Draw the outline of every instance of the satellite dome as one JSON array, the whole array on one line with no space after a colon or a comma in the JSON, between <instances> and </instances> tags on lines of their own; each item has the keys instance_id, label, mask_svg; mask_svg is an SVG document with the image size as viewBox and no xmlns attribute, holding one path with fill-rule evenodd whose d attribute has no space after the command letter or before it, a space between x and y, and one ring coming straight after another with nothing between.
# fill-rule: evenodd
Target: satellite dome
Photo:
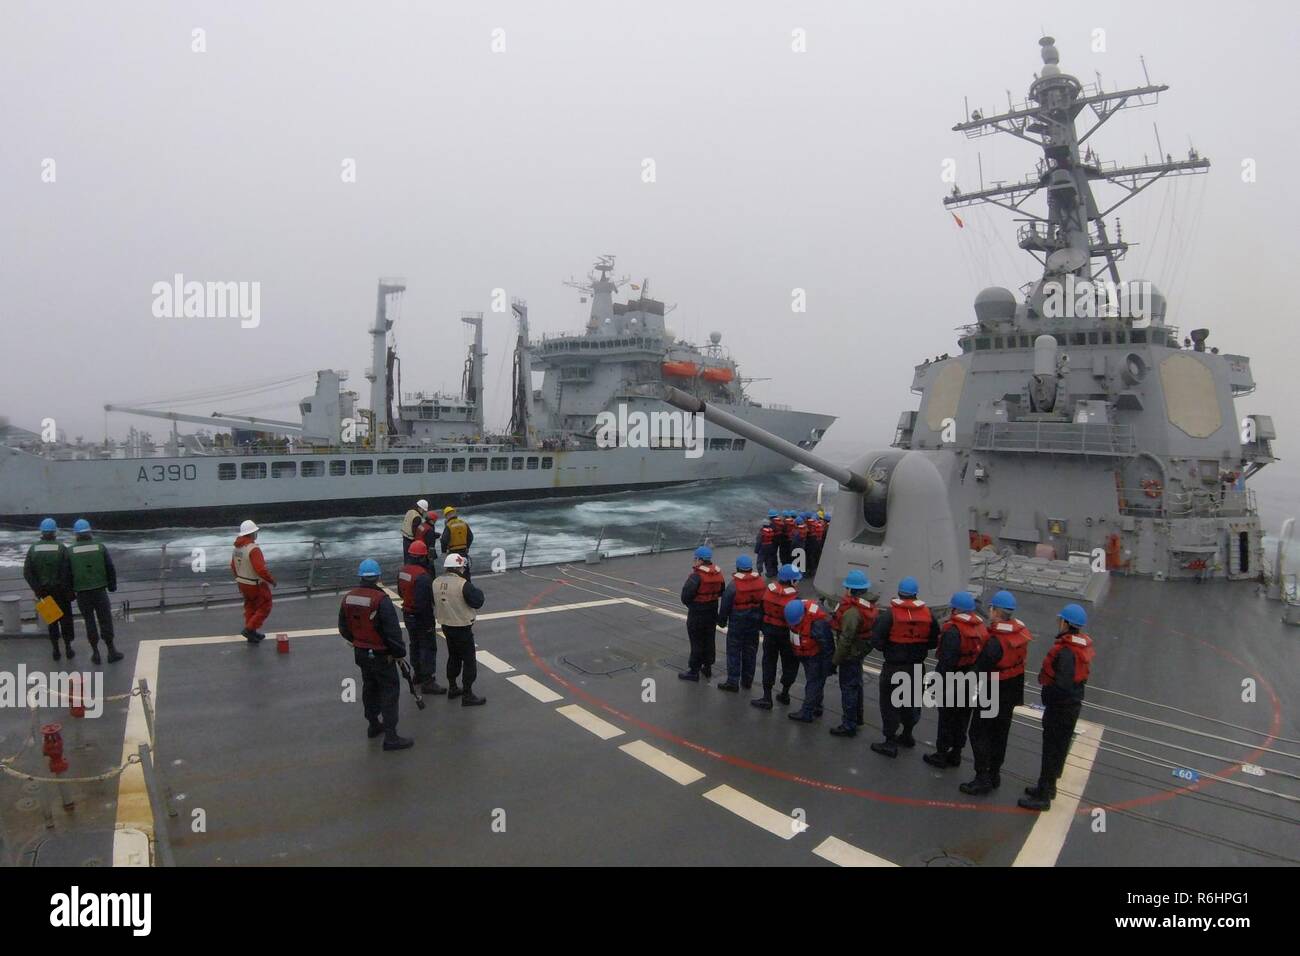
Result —
<instances>
[{"instance_id":1,"label":"satellite dome","mask_svg":"<svg viewBox=\"0 0 1300 956\"><path fill-rule=\"evenodd\" d=\"M977 319L982 323L990 323L1012 319L1015 314L1017 303L1015 295L1008 289L1001 287L989 287L979 292L974 301L974 307Z\"/></svg>"},{"instance_id":2,"label":"satellite dome","mask_svg":"<svg viewBox=\"0 0 1300 956\"><path fill-rule=\"evenodd\" d=\"M722 334L718 331L711 332L709 337L710 341L713 345L717 345L721 342Z\"/></svg>"}]
</instances>

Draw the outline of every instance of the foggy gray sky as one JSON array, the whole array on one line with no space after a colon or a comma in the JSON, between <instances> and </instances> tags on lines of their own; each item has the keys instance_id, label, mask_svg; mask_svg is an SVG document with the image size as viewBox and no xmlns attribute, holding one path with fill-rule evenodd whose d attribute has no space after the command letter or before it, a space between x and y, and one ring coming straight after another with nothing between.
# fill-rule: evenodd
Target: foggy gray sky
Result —
<instances>
[{"instance_id":1,"label":"foggy gray sky","mask_svg":"<svg viewBox=\"0 0 1300 956\"><path fill-rule=\"evenodd\" d=\"M1131 163L1156 154L1153 121L1168 152L1184 156L1190 139L1215 164L1208 175L1158 183L1120 213L1132 249L1123 277L1151 279L1169 295L1171 325L1211 328L1210 345L1251 356L1259 389L1238 411L1274 414L1286 459L1300 434L1300 377L1294 373L1296 304L1282 284L1297 268L1296 71L1300 17L1293 4L791 3L7 3L0 10L0 203L5 223L0 248L0 413L29 428L51 415L70 436L102 437L104 402L148 399L330 367L348 369L362 395L377 276L404 275L410 283L397 331L405 389L457 387L466 342L459 311L488 309L493 287L528 299L535 334L580 328L586 309L560 280L585 273L597 253L616 253L619 268L677 307L667 324L695 341L718 329L747 375L774 379L751 386L754 397L841 416L831 439L887 445L900 411L917 406L908 388L914 363L956 348L953 327L973 321L972 298L984 284L1019 286L1039 270L1015 245L1012 215L990 207L964 210L961 230L942 207L941 162L955 158L961 187L974 188L979 152L986 181L1022 179L1038 155L1031 145L1000 136L969 142L949 128L962 118L963 96L987 111L1026 98L1043 29L1057 38L1063 70L1111 88L1142 83L1141 54L1154 81L1172 85L1157 108L1117 115L1094 143L1104 159ZM187 279L261 282L261 327L243 330L235 319L154 319L151 286L180 271ZM488 312L488 424L508 418L510 317ZM120 435L131 422L161 435L163 423L117 416L111 430ZM304 386L263 410L288 417ZM808 314L790 314L792 288L807 289ZM807 53L791 52L793 29L807 30ZM657 183L641 182L642 159L656 160ZM191 53L193 28L206 30L206 53ZM356 159L357 182L341 182L343 159ZM1242 183L1244 158L1257 161L1258 181ZM57 182L40 181L45 158L56 160ZM1089 49L1096 28L1106 30L1106 53ZM491 52L493 29L504 29L506 52Z\"/></svg>"}]
</instances>

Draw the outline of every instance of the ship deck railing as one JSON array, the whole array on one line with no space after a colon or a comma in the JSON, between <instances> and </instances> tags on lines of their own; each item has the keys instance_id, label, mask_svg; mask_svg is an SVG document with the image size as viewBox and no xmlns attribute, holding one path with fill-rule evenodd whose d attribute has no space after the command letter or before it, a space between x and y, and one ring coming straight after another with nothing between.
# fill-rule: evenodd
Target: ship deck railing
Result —
<instances>
[{"instance_id":1,"label":"ship deck railing","mask_svg":"<svg viewBox=\"0 0 1300 956\"><path fill-rule=\"evenodd\" d=\"M1145 488L1119 488L1119 510L1122 515L1138 517L1191 518L1247 517L1258 513L1253 489L1222 488L1217 491L1211 488L1192 492L1180 491L1170 492L1150 486Z\"/></svg>"},{"instance_id":2,"label":"ship deck railing","mask_svg":"<svg viewBox=\"0 0 1300 956\"><path fill-rule=\"evenodd\" d=\"M1136 454L1136 443L1130 426L1105 423L1048 422L1031 421L1027 422L986 422L977 424L974 446L976 450L983 451L1117 456L1129 457Z\"/></svg>"}]
</instances>

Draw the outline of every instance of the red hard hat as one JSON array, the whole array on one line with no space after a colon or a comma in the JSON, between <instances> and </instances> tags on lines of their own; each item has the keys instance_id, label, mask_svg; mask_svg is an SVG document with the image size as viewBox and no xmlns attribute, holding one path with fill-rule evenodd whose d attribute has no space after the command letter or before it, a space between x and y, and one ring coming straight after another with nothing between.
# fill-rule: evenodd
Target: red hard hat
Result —
<instances>
[{"instance_id":1,"label":"red hard hat","mask_svg":"<svg viewBox=\"0 0 1300 956\"><path fill-rule=\"evenodd\" d=\"M411 543L408 549L408 555L419 557L427 556L428 552L428 548L424 541L415 540Z\"/></svg>"}]
</instances>

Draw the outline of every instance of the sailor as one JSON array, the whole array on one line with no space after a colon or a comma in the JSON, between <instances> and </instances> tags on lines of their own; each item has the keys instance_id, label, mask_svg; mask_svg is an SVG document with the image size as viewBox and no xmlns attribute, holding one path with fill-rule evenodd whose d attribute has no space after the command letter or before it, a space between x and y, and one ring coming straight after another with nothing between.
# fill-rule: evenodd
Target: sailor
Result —
<instances>
[{"instance_id":1,"label":"sailor","mask_svg":"<svg viewBox=\"0 0 1300 956\"><path fill-rule=\"evenodd\" d=\"M434 580L435 612L447 643L448 659L446 672L449 699L461 698L462 706L476 706L486 703L486 699L473 693L472 687L477 675L477 669L473 625L476 618L475 611L485 604L485 595L469 578L468 562L463 554L454 552L446 555L444 565L445 574Z\"/></svg>"},{"instance_id":2,"label":"sailor","mask_svg":"<svg viewBox=\"0 0 1300 956\"><path fill-rule=\"evenodd\" d=\"M260 630L272 610L272 587L277 583L268 569L262 552L256 541L259 529L252 520L245 520L241 524L234 546L230 567L244 602L244 627L241 633L249 643L257 644L266 637Z\"/></svg>"},{"instance_id":3,"label":"sailor","mask_svg":"<svg viewBox=\"0 0 1300 956\"><path fill-rule=\"evenodd\" d=\"M789 719L807 723L822 716L824 688L831 669L835 643L829 615L819 602L805 599L787 603L783 612L789 630L791 644L795 655L803 663L805 671L804 703L800 709L787 715Z\"/></svg>"},{"instance_id":4,"label":"sailor","mask_svg":"<svg viewBox=\"0 0 1300 956\"><path fill-rule=\"evenodd\" d=\"M473 540L473 533L467 522L459 516L455 508L448 506L443 510L444 525L440 540L441 551L444 555L457 554L464 556L467 560L464 567L468 568L469 551Z\"/></svg>"},{"instance_id":5,"label":"sailor","mask_svg":"<svg viewBox=\"0 0 1300 956\"><path fill-rule=\"evenodd\" d=\"M788 509L783 511L778 523L776 524L777 530L778 557L781 565L791 564L792 558L792 549L791 538L794 527L794 511Z\"/></svg>"},{"instance_id":6,"label":"sailor","mask_svg":"<svg viewBox=\"0 0 1300 956\"><path fill-rule=\"evenodd\" d=\"M912 731L920 717L920 708L915 706L896 706L892 697L899 692L912 699L922 689L914 685L928 651L937 645L939 629L928 606L918 598L919 585L914 577L908 576L900 579L897 596L878 615L872 631L872 647L883 652L883 661L879 682L879 702L884 740L871 744L872 751L892 758L897 756L899 745L910 748L916 744ZM901 724L902 734L897 733Z\"/></svg>"},{"instance_id":7,"label":"sailor","mask_svg":"<svg viewBox=\"0 0 1300 956\"><path fill-rule=\"evenodd\" d=\"M815 514L805 513L806 536L805 547L807 555L809 574L814 576L818 568L824 541L825 525Z\"/></svg>"},{"instance_id":8,"label":"sailor","mask_svg":"<svg viewBox=\"0 0 1300 956\"><path fill-rule=\"evenodd\" d=\"M107 593L116 591L117 583L114 565L105 546L93 539L90 523L82 517L74 523L75 540L70 550L69 559L73 586L79 611L85 623L88 639L92 649L92 662L96 665L103 663L99 651L99 643L101 634L108 649L109 663L120 661L124 656L115 648L111 604Z\"/></svg>"},{"instance_id":9,"label":"sailor","mask_svg":"<svg viewBox=\"0 0 1300 956\"><path fill-rule=\"evenodd\" d=\"M712 549L706 545L695 549L693 567L682 588L680 600L688 609L686 625L690 647L688 669L678 674L682 680L698 681L701 672L706 679L711 678L716 651L715 633L718 622L719 600L725 586L722 571L712 563Z\"/></svg>"},{"instance_id":10,"label":"sailor","mask_svg":"<svg viewBox=\"0 0 1300 956\"><path fill-rule=\"evenodd\" d=\"M1040 776L1036 786L1025 788L1026 796L1017 801L1020 807L1041 812L1050 809L1051 802L1056 796L1056 783L1062 773L1082 704L1095 652L1092 640L1083 630L1087 623L1086 612L1079 604L1065 605L1058 618L1058 634L1040 669L1038 679L1041 686L1043 739Z\"/></svg>"},{"instance_id":11,"label":"sailor","mask_svg":"<svg viewBox=\"0 0 1300 956\"><path fill-rule=\"evenodd\" d=\"M429 570L430 560L427 545L417 537L408 548L408 561L398 574L398 590L401 596L403 617L411 645L411 662L415 681L421 684L422 693L438 695L448 691L436 681L437 646L435 632L435 615L433 593L433 578Z\"/></svg>"},{"instance_id":12,"label":"sailor","mask_svg":"<svg viewBox=\"0 0 1300 956\"><path fill-rule=\"evenodd\" d=\"M867 597L871 582L863 571L855 569L849 572L843 583L844 591L831 619L831 628L835 636L835 648L832 664L838 670L842 707L842 719L840 724L829 731L833 736L854 737L858 727L864 724L862 663L871 650L870 636L878 615L876 604Z\"/></svg>"},{"instance_id":13,"label":"sailor","mask_svg":"<svg viewBox=\"0 0 1300 956\"><path fill-rule=\"evenodd\" d=\"M776 523L779 519L779 514L774 508L768 511L767 519L760 527L756 536L754 548L764 577L770 580L776 577L778 566L778 531Z\"/></svg>"},{"instance_id":14,"label":"sailor","mask_svg":"<svg viewBox=\"0 0 1300 956\"><path fill-rule=\"evenodd\" d=\"M53 651L53 660L58 661L62 658L59 641L61 635L68 660L75 657L73 646L75 635L72 612L73 589L69 549L57 539L57 524L53 518L47 517L40 522L40 539L29 547L23 566L23 576L38 602L48 597L54 601L61 613L60 617L48 625L48 633Z\"/></svg>"},{"instance_id":15,"label":"sailor","mask_svg":"<svg viewBox=\"0 0 1300 956\"><path fill-rule=\"evenodd\" d=\"M1015 597L1009 591L998 591L990 601L989 636L971 668L986 680L997 679L996 706L988 710L972 712L969 733L976 774L975 778L959 785L961 792L971 795L983 795L1000 786L1000 769L1004 761L1014 708L1023 704L1025 663L1031 634L1022 622L1011 616L1016 609Z\"/></svg>"},{"instance_id":16,"label":"sailor","mask_svg":"<svg viewBox=\"0 0 1300 956\"><path fill-rule=\"evenodd\" d=\"M974 664L988 637L987 625L976 612L975 600L968 591L963 590L954 594L950 600L951 613L941 630L937 656L936 673L943 676L950 674L966 675L971 673ZM922 757L931 766L946 768L960 766L975 700L951 700L945 698L938 711L938 725L936 733L936 751ZM953 683L953 693L966 693L967 685L962 678Z\"/></svg>"},{"instance_id":17,"label":"sailor","mask_svg":"<svg viewBox=\"0 0 1300 956\"><path fill-rule=\"evenodd\" d=\"M740 689L749 689L752 685L756 662L765 583L762 576L754 569L754 561L748 554L742 554L736 558L736 570L723 593L720 604L717 625L726 629L727 678L716 686L723 691L736 692Z\"/></svg>"},{"instance_id":18,"label":"sailor","mask_svg":"<svg viewBox=\"0 0 1300 956\"><path fill-rule=\"evenodd\" d=\"M431 577L436 575L436 562L440 540L440 535L437 525L438 515L436 511L430 511L421 523L417 526L415 540L422 541L426 547L426 562L428 571Z\"/></svg>"},{"instance_id":19,"label":"sailor","mask_svg":"<svg viewBox=\"0 0 1300 956\"><path fill-rule=\"evenodd\" d=\"M408 749L415 741L397 735L400 680L395 660L406 657L406 651L395 607L380 585L380 567L377 561L367 558L358 565L359 584L344 596L338 615L338 628L341 635L354 649L354 659L361 671L363 712L368 724L367 736L371 738L384 734L383 750L390 751Z\"/></svg>"},{"instance_id":20,"label":"sailor","mask_svg":"<svg viewBox=\"0 0 1300 956\"><path fill-rule=\"evenodd\" d=\"M762 638L762 696L750 701L753 706L768 710L772 709L773 703L772 691L777 677L777 663L780 659L781 692L776 695L776 701L786 706L790 703L789 690L797 676L798 666L789 637L789 631L784 615L785 605L800 598L796 586L802 575L789 563L782 565L778 572L778 580L766 586L763 596L763 609L760 627Z\"/></svg>"},{"instance_id":21,"label":"sailor","mask_svg":"<svg viewBox=\"0 0 1300 956\"><path fill-rule=\"evenodd\" d=\"M796 517L790 535L791 562L804 574L811 574L808 558L806 528L806 524L802 517Z\"/></svg>"},{"instance_id":22,"label":"sailor","mask_svg":"<svg viewBox=\"0 0 1300 956\"><path fill-rule=\"evenodd\" d=\"M426 499L420 499L405 514L401 523L401 533L403 548L403 564L407 561L409 545L417 538L417 530L428 514L429 504Z\"/></svg>"}]
</instances>

